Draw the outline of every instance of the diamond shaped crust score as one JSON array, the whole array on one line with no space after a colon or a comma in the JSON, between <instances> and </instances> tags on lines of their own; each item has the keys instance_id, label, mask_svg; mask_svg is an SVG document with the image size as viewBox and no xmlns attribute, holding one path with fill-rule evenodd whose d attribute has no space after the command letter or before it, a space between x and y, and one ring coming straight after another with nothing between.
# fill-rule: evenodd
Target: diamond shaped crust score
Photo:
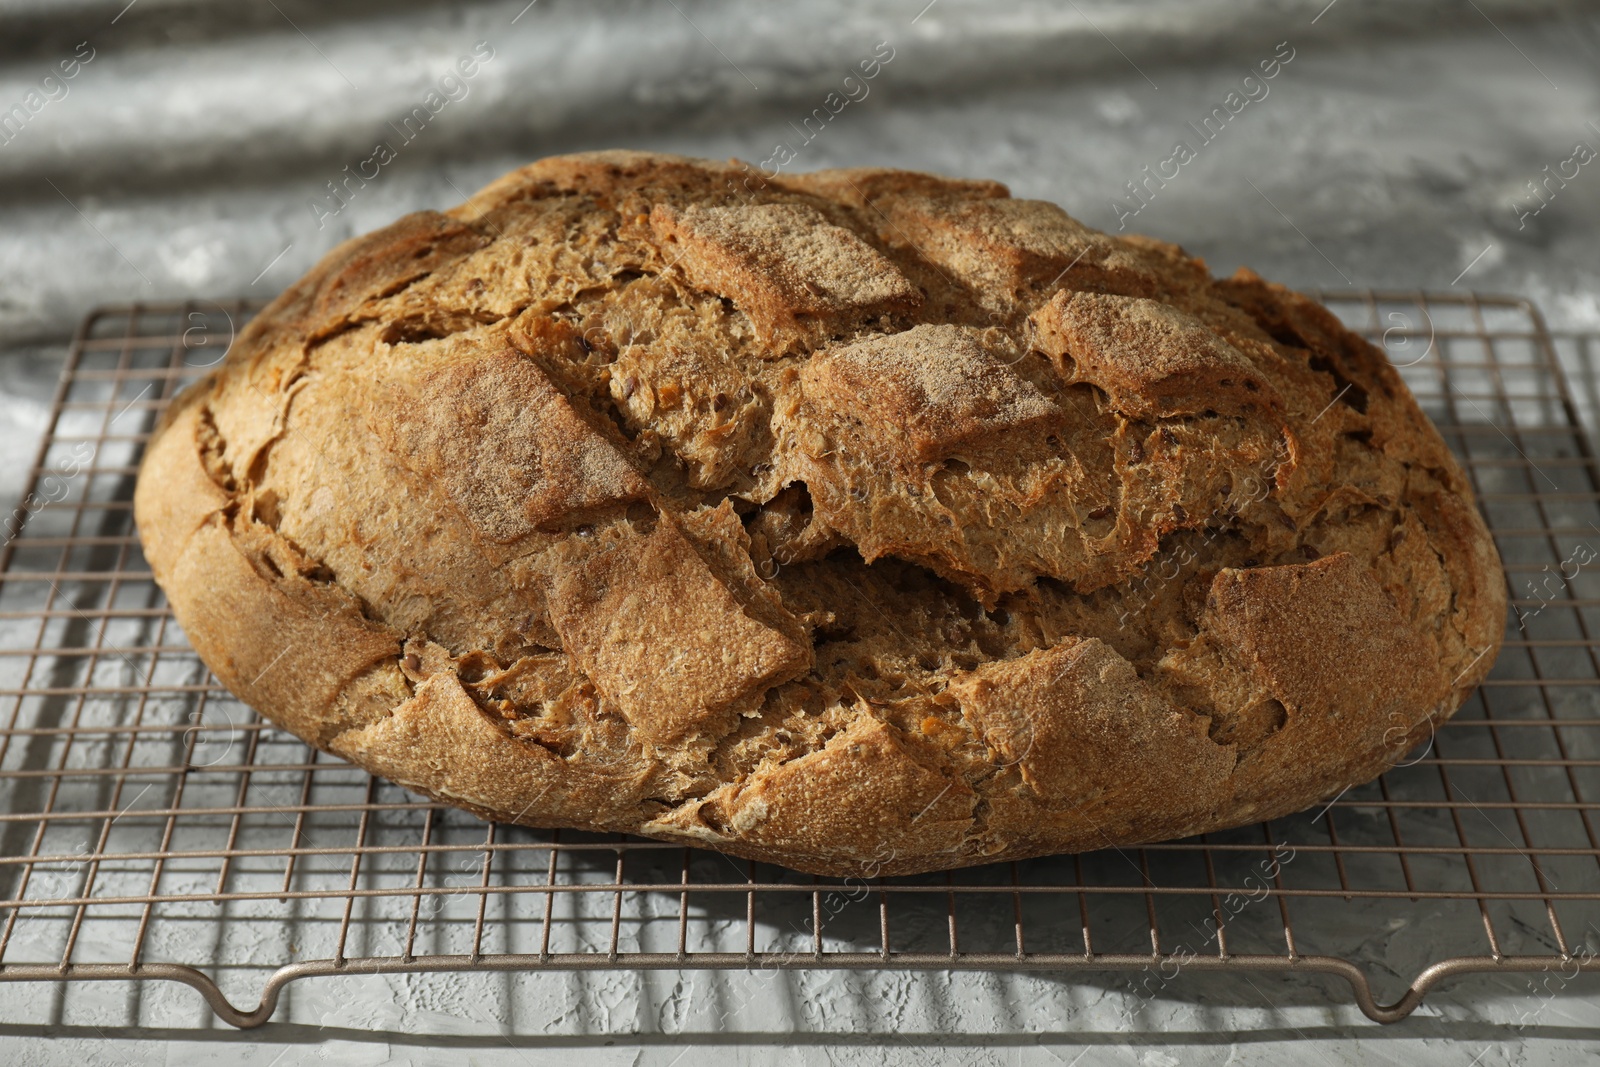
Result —
<instances>
[{"instance_id":1,"label":"diamond shaped crust score","mask_svg":"<svg viewBox=\"0 0 1600 1067\"><path fill-rule=\"evenodd\" d=\"M921 303L921 294L893 265L852 231L831 223L815 208L804 204L780 203L739 207L690 207L680 210L657 204L649 219L657 235L678 251L678 264L695 285L731 298L765 336L774 337L813 321L830 328L850 319L907 311Z\"/></svg>"},{"instance_id":2,"label":"diamond shaped crust score","mask_svg":"<svg viewBox=\"0 0 1600 1067\"><path fill-rule=\"evenodd\" d=\"M1039 349L1049 357L1066 383L1088 382L1104 390L1115 409L1135 418L1191 416L1209 410L1232 415L1282 408L1281 398L1249 359L1201 321L1168 304L1145 298L1061 291L1032 317Z\"/></svg>"},{"instance_id":3,"label":"diamond shaped crust score","mask_svg":"<svg viewBox=\"0 0 1600 1067\"><path fill-rule=\"evenodd\" d=\"M649 494L648 484L616 446L582 418L536 363L509 346L493 348L463 342L425 360L403 350L393 353L379 377L378 388L386 417L372 420L392 451L407 468L446 487L463 514L488 538L509 542L593 509L645 499Z\"/></svg>"},{"instance_id":4,"label":"diamond shaped crust score","mask_svg":"<svg viewBox=\"0 0 1600 1067\"><path fill-rule=\"evenodd\" d=\"M885 239L909 245L973 291L983 304L1004 307L1023 293L1063 282L1098 290L1146 293L1156 285L1155 274L1124 246L1074 220L1055 204L1005 197L964 199L954 204L944 197L911 196L886 200L882 232Z\"/></svg>"},{"instance_id":5,"label":"diamond shaped crust score","mask_svg":"<svg viewBox=\"0 0 1600 1067\"><path fill-rule=\"evenodd\" d=\"M721 732L710 728L736 701L810 669L812 649L791 617L781 629L749 616L727 584L718 578L671 519L663 519L649 535L626 530L581 559L558 570L550 596L551 621L569 654L605 697L616 704L643 740L658 746L684 740L703 730L709 737Z\"/></svg>"},{"instance_id":6,"label":"diamond shaped crust score","mask_svg":"<svg viewBox=\"0 0 1600 1067\"><path fill-rule=\"evenodd\" d=\"M801 388L807 400L822 412L854 422L883 447L883 458L914 463L943 458L964 443L980 437L1023 428L1060 414L1057 407L968 332L959 327L923 325L903 332L820 351L801 370Z\"/></svg>"}]
</instances>

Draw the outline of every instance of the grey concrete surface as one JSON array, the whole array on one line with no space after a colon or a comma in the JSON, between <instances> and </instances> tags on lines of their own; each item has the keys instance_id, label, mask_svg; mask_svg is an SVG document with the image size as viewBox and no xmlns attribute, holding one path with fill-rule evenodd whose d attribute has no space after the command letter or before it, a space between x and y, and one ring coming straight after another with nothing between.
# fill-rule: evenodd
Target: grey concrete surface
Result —
<instances>
[{"instance_id":1,"label":"grey concrete surface","mask_svg":"<svg viewBox=\"0 0 1600 1067\"><path fill-rule=\"evenodd\" d=\"M1600 152L1600 9L1591 3L1494 0L1138 0L735 3L730 0L323 4L310 0L0 0L0 115L38 88L41 105L0 147L0 504L17 498L69 331L89 305L114 301L273 295L339 240L418 208L448 206L508 168L549 153L620 145L762 161L784 142L797 151L789 170L882 163L1006 180L1017 194L1055 200L1090 224L1116 230L1128 185L1185 139L1199 150L1126 224L1189 247L1222 273L1244 264L1299 287L1467 288L1532 296L1559 330L1600 331L1600 160L1572 165L1536 199L1530 188L1586 146ZM1190 976L1128 1018L1121 982L933 973L926 975L636 975L335 979L296 988L274 1026L242 1038L206 1020L193 993L172 989L92 988L0 987L0 1046L14 1063L542 1063L557 1057L575 1064L819 1063L1238 1064L1271 1063L1560 1064L1600 1050L1600 983L1576 981L1542 1007L1534 1026L1512 1029L1530 996L1525 980L1477 978L1446 986L1409 1022L1379 1030L1351 1009L1344 989L1314 982ZM794 128L882 41L894 51L868 93L803 145ZM1294 58L1209 144L1190 130L1285 41ZM494 55L409 143L392 129L481 41ZM334 214L326 187L382 140L399 143L396 158ZM42 81L87 43L93 56L61 90Z\"/></svg>"}]
</instances>

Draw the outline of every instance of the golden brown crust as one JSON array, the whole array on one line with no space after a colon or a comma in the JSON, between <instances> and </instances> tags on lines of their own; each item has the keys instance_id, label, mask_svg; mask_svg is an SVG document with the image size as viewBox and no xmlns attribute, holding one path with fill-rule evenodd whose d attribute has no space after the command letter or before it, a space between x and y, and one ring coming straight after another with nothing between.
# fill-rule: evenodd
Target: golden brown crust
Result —
<instances>
[{"instance_id":1,"label":"golden brown crust","mask_svg":"<svg viewBox=\"0 0 1600 1067\"><path fill-rule=\"evenodd\" d=\"M1244 271L1220 281L1173 245L1095 233L1048 204L1010 199L1003 186L880 169L767 178L745 166L621 151L546 159L502 178L450 213L421 213L341 246L250 324L224 365L177 399L149 446L134 503L147 556L189 638L220 680L283 727L382 776L492 819L650 834L830 874L907 872L1196 833L1296 810L1378 773L1456 708L1492 665L1505 619L1505 579L1464 475L1386 360L1315 303Z\"/></svg>"}]
</instances>

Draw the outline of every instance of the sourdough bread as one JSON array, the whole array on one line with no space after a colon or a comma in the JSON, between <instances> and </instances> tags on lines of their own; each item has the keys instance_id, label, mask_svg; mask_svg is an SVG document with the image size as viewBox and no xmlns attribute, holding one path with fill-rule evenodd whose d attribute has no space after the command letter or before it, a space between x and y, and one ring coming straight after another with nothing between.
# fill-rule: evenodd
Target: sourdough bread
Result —
<instances>
[{"instance_id":1,"label":"sourdough bread","mask_svg":"<svg viewBox=\"0 0 1600 1067\"><path fill-rule=\"evenodd\" d=\"M453 211L417 213L337 248L247 327L223 364L173 402L145 456L135 507L146 555L190 641L224 685L287 731L406 787L497 821L643 833L831 875L902 873L1193 834L1296 811L1381 772L1459 705L1492 666L1505 619L1505 578L1464 474L1386 359L1317 304L1243 270L1220 281L1178 247L1099 233L997 184L870 168L769 178L741 164L612 151L546 159L502 178Z\"/></svg>"}]
</instances>

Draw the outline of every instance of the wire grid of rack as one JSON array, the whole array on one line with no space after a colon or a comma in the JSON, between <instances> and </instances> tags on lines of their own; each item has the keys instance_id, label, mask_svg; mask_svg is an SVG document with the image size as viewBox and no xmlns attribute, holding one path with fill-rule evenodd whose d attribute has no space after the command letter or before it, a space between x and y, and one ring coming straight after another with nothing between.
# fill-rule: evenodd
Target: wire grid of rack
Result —
<instances>
[{"instance_id":1,"label":"wire grid of rack","mask_svg":"<svg viewBox=\"0 0 1600 1067\"><path fill-rule=\"evenodd\" d=\"M1595 970L1600 940L1600 480L1557 357L1558 344L1591 346L1593 338L1554 338L1529 302L1469 294L1324 293L1331 308L1383 346L1470 472L1506 563L1513 594L1506 647L1490 678L1424 750L1316 812L1185 841L895 879L825 880L655 841L484 824L319 754L262 720L218 685L188 646L151 578L132 525L131 497L142 446L163 405L223 354L252 306L198 304L105 308L88 316L71 347L25 498L0 553L0 979L9 981L174 980L198 989L219 1017L242 1028L267 1021L289 981L348 973L637 968L923 968L1132 972L1135 988L1181 991L1188 971L1240 969L1337 975L1373 1020L1404 1018L1442 980L1471 971Z\"/></svg>"}]
</instances>

